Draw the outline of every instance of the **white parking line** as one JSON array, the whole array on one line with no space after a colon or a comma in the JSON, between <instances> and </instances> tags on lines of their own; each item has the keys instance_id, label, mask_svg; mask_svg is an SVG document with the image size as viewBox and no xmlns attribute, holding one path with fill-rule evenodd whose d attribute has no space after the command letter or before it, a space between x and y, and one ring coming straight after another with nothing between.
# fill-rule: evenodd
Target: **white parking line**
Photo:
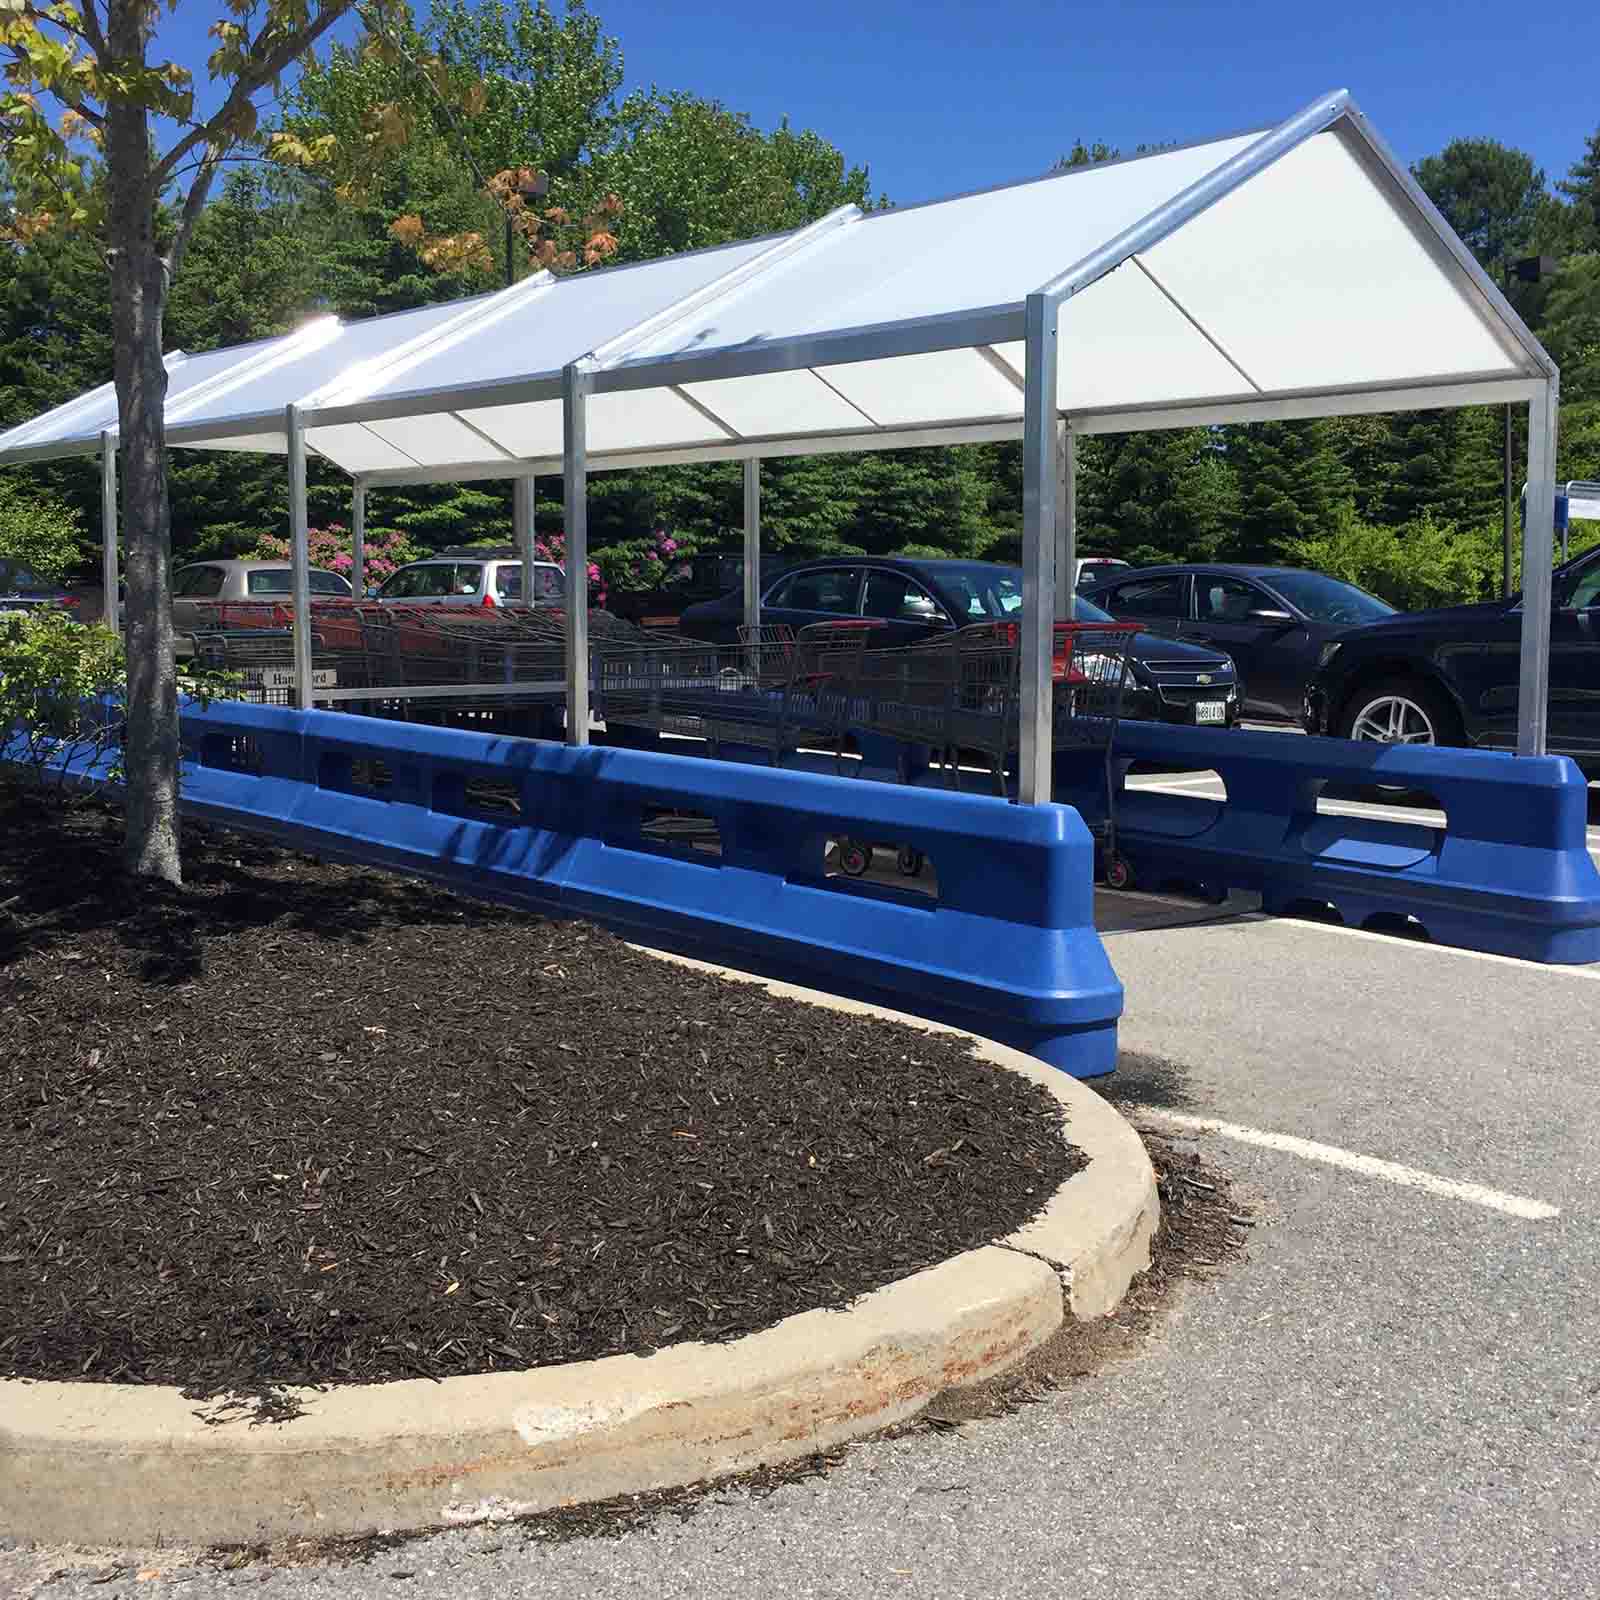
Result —
<instances>
[{"instance_id":1,"label":"white parking line","mask_svg":"<svg viewBox=\"0 0 1600 1600\"><path fill-rule=\"evenodd\" d=\"M1153 1125L1155 1131L1167 1130L1213 1133L1220 1137L1294 1155L1403 1186L1417 1188L1440 1197L1461 1200L1526 1220L1546 1220L1560 1215L1560 1207L1477 1184L1453 1180L1407 1166L1285 1134L1275 1133L1202 1117L1181 1114L1157 1107L1139 1104L1125 1107L1126 1112Z\"/></svg>"},{"instance_id":2,"label":"white parking line","mask_svg":"<svg viewBox=\"0 0 1600 1600\"><path fill-rule=\"evenodd\" d=\"M1248 911L1238 915L1236 921L1269 924L1311 930L1325 934L1379 943L1391 950L1398 948L1512 966L1553 976L1600 981L1600 965L1579 965L1564 963L1545 963L1420 939L1411 939L1391 933L1352 928L1310 917L1279 917L1257 911Z\"/></svg>"}]
</instances>

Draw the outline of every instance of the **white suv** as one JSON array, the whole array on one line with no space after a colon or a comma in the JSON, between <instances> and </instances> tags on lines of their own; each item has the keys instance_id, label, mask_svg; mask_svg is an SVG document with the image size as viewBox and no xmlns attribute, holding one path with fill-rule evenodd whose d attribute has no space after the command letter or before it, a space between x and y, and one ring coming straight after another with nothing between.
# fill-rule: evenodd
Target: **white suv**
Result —
<instances>
[{"instance_id":1,"label":"white suv","mask_svg":"<svg viewBox=\"0 0 1600 1600\"><path fill-rule=\"evenodd\" d=\"M409 605L521 606L523 597L521 561L488 554L438 556L411 563L395 571L375 595L380 603L401 603ZM565 581L563 569L555 563L535 563L536 605L560 607L564 599Z\"/></svg>"}]
</instances>

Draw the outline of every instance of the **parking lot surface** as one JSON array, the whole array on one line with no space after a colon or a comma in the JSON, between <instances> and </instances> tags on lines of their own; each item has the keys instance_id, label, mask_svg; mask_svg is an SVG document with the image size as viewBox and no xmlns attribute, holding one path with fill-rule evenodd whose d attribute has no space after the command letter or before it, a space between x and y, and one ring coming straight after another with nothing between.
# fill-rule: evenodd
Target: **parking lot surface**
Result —
<instances>
[{"instance_id":1,"label":"parking lot surface","mask_svg":"<svg viewBox=\"0 0 1600 1600\"><path fill-rule=\"evenodd\" d=\"M1600 1398L1590 1332L1600 1286L1595 1102L1600 1085L1600 971L1551 968L1156 897L1102 897L1107 946L1128 990L1121 1069L1105 1091L1134 1121L1173 1130L1239 1179L1259 1210L1246 1262L1185 1291L1153 1342L1136 1355L1010 1417L853 1448L827 1476L790 1483L764 1498L726 1490L684 1521L670 1515L606 1539L549 1540L513 1526L456 1531L381 1551L363 1564L225 1572L166 1557L160 1581L52 1556L0 1555L0 1588L52 1596L152 1593L177 1577L190 1598L257 1586L290 1595L576 1596L644 1592L666 1596L1073 1596L1494 1596L1592 1593L1600 1551Z\"/></svg>"}]
</instances>

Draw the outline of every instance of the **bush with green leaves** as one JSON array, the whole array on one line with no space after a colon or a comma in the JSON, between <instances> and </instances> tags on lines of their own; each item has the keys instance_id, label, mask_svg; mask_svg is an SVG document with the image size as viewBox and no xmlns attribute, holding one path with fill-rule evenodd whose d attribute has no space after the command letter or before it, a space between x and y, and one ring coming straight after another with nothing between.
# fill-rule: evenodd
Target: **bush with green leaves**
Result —
<instances>
[{"instance_id":1,"label":"bush with green leaves","mask_svg":"<svg viewBox=\"0 0 1600 1600\"><path fill-rule=\"evenodd\" d=\"M7 757L0 765L0 777L62 791L66 768L87 761L102 783L119 777L117 755L126 708L126 666L122 643L116 632L99 624L80 624L56 609L43 609L36 612L0 615L0 741Z\"/></svg>"},{"instance_id":2,"label":"bush with green leaves","mask_svg":"<svg viewBox=\"0 0 1600 1600\"><path fill-rule=\"evenodd\" d=\"M45 579L57 582L66 577L81 559L81 527L78 513L52 494L32 487L11 476L0 474L0 561L17 563Z\"/></svg>"}]
</instances>

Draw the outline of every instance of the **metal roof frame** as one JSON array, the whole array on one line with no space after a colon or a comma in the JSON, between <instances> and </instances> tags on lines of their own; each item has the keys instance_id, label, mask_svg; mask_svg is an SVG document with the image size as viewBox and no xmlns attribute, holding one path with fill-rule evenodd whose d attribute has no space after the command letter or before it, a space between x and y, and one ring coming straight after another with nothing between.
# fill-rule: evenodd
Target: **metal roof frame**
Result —
<instances>
[{"instance_id":1,"label":"metal roof frame","mask_svg":"<svg viewBox=\"0 0 1600 1600\"><path fill-rule=\"evenodd\" d=\"M174 402L166 438L173 447L287 450L293 480L303 480L305 454L316 453L318 430L363 428L372 447L364 459L387 456L413 465L348 470L361 494L369 487L490 477L523 479L561 469L567 479L569 540L575 564L584 547L569 525L583 517L582 483L589 471L617 467L819 453L1018 438L1024 443L1026 669L1023 795L1039 799L1048 793L1050 619L1056 612L1055 565L1071 552L1072 529L1067 472L1073 435L1092 433L1486 403L1527 402L1530 407L1530 490L1527 526L1531 591L1539 588L1538 538L1550 538L1555 493L1547 469L1553 460L1558 372L1552 360L1369 123L1347 91L1322 96L1277 126L1231 140L1223 158L1019 299L850 325L828 322L826 314L807 328L802 310L798 331L738 338L716 325L703 336L725 335L698 348L650 348L691 332L690 319L715 314L736 320L740 309L767 305L757 297L774 285L782 313L785 275L806 262L827 265L846 240L870 237L862 231L890 227L910 213L1062 178L1080 179L1104 171L1108 163L974 192L957 200L877 214L847 206L796 232L718 249L744 253L675 299L597 338L592 349L561 366L486 379L397 386L406 374L509 319L531 301L560 292L562 286L544 274L464 305L459 315L333 379L284 406L222 414L215 403L266 371L290 364L307 330L251 354L238 369L216 377ZM1438 325L1464 330L1455 345L1435 331L1433 347L1442 358L1456 350L1482 358L1457 370L1415 371L1402 380L1377 375L1337 383L1288 385L1261 381L1205 310L1172 288L1150 254L1318 135L1334 133L1340 147L1388 205L1383 217L1400 221L1394 240L1410 237L1425 259L1457 292L1450 314L1465 320ZM1135 276L1118 280L1124 294L1137 293L1190 333L1191 373L1232 374L1238 382L1206 392L1168 387L1188 398L1131 403L1065 406L1056 379L1061 360L1071 361L1071 345L1059 331L1062 311L1078 296L1123 269ZM911 423L878 414L860 397L829 381L824 370L970 350L981 360L975 372L989 374L988 393L954 387L976 402L964 415L955 401L930 418ZM831 394L834 424L858 415L862 425L797 426L744 432L691 386L781 374L807 374ZM598 399L660 390L671 397L675 427L696 416L704 423L705 435L662 433L685 442L651 444L647 424L630 421L608 448L593 446L587 408ZM476 414L534 402L561 403L561 453L524 454L472 417ZM104 401L104 388L0 439L0 464L96 453L103 439L46 440L47 424L67 425L73 412ZM405 448L434 442L415 431L380 433L376 425L437 417L453 441L450 459L423 459ZM636 272L642 285L653 268L669 271L655 282L665 287L675 282L667 263L699 259L714 270L716 249L598 275L610 283ZM1543 683L1537 671L1547 660L1548 641L1536 625L1525 641L1524 687ZM581 711L576 737L584 737L586 690L574 658L568 668L573 687L568 720ZM1125 168L1207 148L1203 143L1132 157L1115 165ZM1542 690L1533 695L1541 704L1522 747L1542 749ZM1233 304L1234 332L1262 346L1261 330L1240 321L1238 305ZM1159 191L1151 183L1124 185L1124 195L1136 198ZM898 282L899 264L890 260L879 285ZM1210 308L1226 318L1230 303L1213 295ZM1176 178L1194 170L1193 161L1171 168ZM1084 216L1117 214L1096 209L1092 197ZM581 646L582 618L568 647ZM475 460L472 439L482 439L484 454ZM896 297L879 294L877 304L889 308ZM1497 352L1505 358L1499 367L1484 366ZM584 289L577 289L573 307L582 310ZM1254 236L1272 247L1272 232L1259 233ZM1193 366L1196 349L1210 366ZM900 406L901 416L915 415L916 407ZM1280 360L1276 367L1280 381L1288 370ZM364 458L347 450L346 461ZM629 426L639 437L627 441ZM811 420L824 414L813 406ZM1419 340L1415 352L1430 348ZM847 281L843 301L851 300Z\"/></svg>"}]
</instances>

